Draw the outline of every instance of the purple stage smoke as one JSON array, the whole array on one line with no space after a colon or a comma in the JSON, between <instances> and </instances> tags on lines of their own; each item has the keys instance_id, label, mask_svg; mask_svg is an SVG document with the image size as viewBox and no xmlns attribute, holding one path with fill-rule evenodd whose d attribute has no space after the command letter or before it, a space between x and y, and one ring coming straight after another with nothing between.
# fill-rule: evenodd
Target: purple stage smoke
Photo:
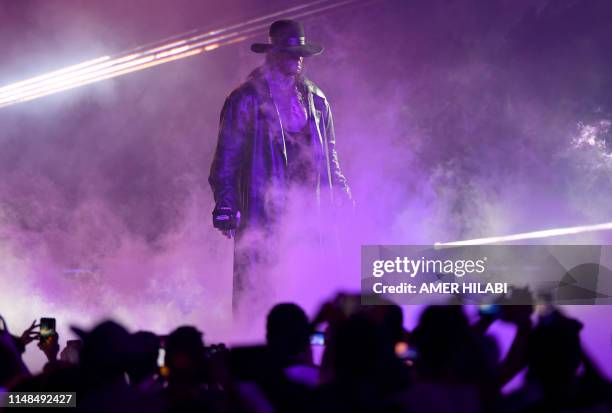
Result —
<instances>
[{"instance_id":1,"label":"purple stage smoke","mask_svg":"<svg viewBox=\"0 0 612 413\"><path fill-rule=\"evenodd\" d=\"M357 200L357 217L347 236L338 238L343 261L332 262L299 240L288 240L283 261L266 275L270 288L261 288L249 327L237 335L230 330L231 243L211 227L212 198L206 180L215 143L220 109L226 96L261 60L242 42L209 53L0 110L0 310L15 331L44 315L57 316L63 341L70 323L89 324L103 316L116 316L133 328L147 328L163 334L179 323L195 323L205 331L209 341L260 337L262 311L276 299L292 299L311 311L338 288L355 289L359 286L359 244L429 243L609 222L612 211L612 100L612 68L607 47L612 9L607 1L498 0L478 3L470 0L405 2L388 0L345 11L340 10L304 21L310 37L325 46L325 54L306 61L306 74L323 87L333 107L340 160ZM285 1L229 1L207 4L194 0L91 1L75 7L39 0L31 0L0 5L0 36L20 40L1 44L0 84L6 84L78 61L104 56L202 26L214 28L289 7ZM580 307L567 310L585 321L586 346L604 366L611 366L609 307ZM610 243L610 232L547 239L551 243ZM309 211L293 210L288 227L298 233L311 227ZM407 318L414 321L416 309L407 309Z\"/></svg>"}]
</instances>

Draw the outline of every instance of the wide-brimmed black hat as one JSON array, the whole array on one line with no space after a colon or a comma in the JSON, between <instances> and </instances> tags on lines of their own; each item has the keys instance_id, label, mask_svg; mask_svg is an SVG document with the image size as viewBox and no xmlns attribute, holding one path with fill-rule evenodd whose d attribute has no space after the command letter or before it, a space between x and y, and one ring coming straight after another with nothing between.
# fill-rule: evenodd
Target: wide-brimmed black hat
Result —
<instances>
[{"instance_id":1,"label":"wide-brimmed black hat","mask_svg":"<svg viewBox=\"0 0 612 413\"><path fill-rule=\"evenodd\" d=\"M319 45L311 43L306 43L305 35L303 26L300 22L292 20L280 20L275 22L270 26L269 33L269 43L255 43L251 45L251 50L256 53L267 53L271 51L281 51L296 54L302 56L311 56L319 54L323 51L323 47Z\"/></svg>"}]
</instances>

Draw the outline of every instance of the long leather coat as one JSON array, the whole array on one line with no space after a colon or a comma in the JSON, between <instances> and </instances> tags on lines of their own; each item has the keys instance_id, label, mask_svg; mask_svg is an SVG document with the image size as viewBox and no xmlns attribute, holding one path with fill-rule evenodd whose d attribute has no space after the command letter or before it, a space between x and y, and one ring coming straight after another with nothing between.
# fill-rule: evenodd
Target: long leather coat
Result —
<instances>
[{"instance_id":1,"label":"long leather coat","mask_svg":"<svg viewBox=\"0 0 612 413\"><path fill-rule=\"evenodd\" d=\"M277 211L270 211L269 195L271 188L286 188L287 153L284 134L279 114L272 98L261 67L252 72L248 79L228 96L222 109L216 150L210 171L209 182L214 193L216 207L229 207L241 212L240 230L254 225L266 225ZM307 105L308 121L315 166L316 186L313 190L319 207L328 208L341 204L352 204L351 193L346 179L341 171L335 146L335 138L331 110L324 94L313 82L301 76L298 83Z\"/></svg>"}]
</instances>

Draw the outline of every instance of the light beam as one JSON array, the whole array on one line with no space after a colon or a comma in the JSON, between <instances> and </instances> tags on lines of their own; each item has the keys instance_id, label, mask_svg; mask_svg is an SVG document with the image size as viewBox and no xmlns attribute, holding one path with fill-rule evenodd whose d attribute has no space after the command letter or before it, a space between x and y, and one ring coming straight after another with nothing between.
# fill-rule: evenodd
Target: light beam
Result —
<instances>
[{"instance_id":1,"label":"light beam","mask_svg":"<svg viewBox=\"0 0 612 413\"><path fill-rule=\"evenodd\" d=\"M209 31L195 30L152 43L112 56L105 56L1 87L0 88L0 108L34 99L122 75L213 50L220 47L245 40L262 32L275 20L280 18L295 19L310 16L344 6L359 2L359 0L326 1L322 0L290 8L240 23Z\"/></svg>"},{"instance_id":2,"label":"light beam","mask_svg":"<svg viewBox=\"0 0 612 413\"><path fill-rule=\"evenodd\" d=\"M573 235L583 233L612 230L612 222L599 224L582 226L559 228L507 235L505 236L499 236L473 239L449 242L436 242L433 246L438 247L467 246L493 244L533 239L537 239L568 235Z\"/></svg>"}]
</instances>

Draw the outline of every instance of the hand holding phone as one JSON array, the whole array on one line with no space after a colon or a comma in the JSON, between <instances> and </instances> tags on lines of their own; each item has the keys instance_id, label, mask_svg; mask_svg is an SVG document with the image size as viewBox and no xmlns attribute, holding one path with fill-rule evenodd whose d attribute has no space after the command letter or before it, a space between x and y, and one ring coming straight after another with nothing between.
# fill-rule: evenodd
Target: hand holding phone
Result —
<instances>
[{"instance_id":1,"label":"hand holding phone","mask_svg":"<svg viewBox=\"0 0 612 413\"><path fill-rule=\"evenodd\" d=\"M40 321L40 333L39 338L41 342L46 340L50 337L56 334L56 322L55 318L46 318L42 317Z\"/></svg>"},{"instance_id":2,"label":"hand holding phone","mask_svg":"<svg viewBox=\"0 0 612 413\"><path fill-rule=\"evenodd\" d=\"M39 342L38 346L45 354L48 360L52 361L56 360L60 349L59 346L59 339L58 335L56 331L56 322L55 318L41 318L40 325L40 329Z\"/></svg>"}]
</instances>

